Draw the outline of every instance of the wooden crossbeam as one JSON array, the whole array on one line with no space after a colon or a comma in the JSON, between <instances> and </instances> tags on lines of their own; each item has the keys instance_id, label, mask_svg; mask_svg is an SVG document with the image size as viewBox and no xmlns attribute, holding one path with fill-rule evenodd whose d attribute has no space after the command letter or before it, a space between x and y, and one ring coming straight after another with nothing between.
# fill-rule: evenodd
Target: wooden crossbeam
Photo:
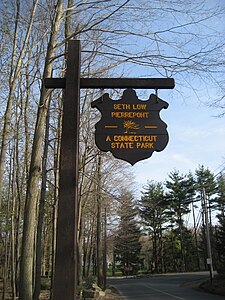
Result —
<instances>
[{"instance_id":1,"label":"wooden crossbeam","mask_svg":"<svg viewBox=\"0 0 225 300\"><path fill-rule=\"evenodd\" d=\"M145 89L173 89L175 86L175 82L173 78L80 78L80 88L90 88L94 89L101 88L124 88ZM66 88L66 78L45 78L44 83L46 88Z\"/></svg>"}]
</instances>

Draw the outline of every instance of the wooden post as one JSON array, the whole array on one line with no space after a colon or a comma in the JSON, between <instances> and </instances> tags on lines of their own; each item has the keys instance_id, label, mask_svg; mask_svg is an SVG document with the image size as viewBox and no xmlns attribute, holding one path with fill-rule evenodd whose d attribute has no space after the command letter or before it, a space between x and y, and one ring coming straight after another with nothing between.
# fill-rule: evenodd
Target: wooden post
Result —
<instances>
[{"instance_id":1,"label":"wooden post","mask_svg":"<svg viewBox=\"0 0 225 300\"><path fill-rule=\"evenodd\" d=\"M80 78L80 40L70 40L68 47L67 69L65 78L46 78L44 82L46 88L61 88L65 89L65 95L63 109L63 118L59 176L60 176L59 189L58 219L57 223L56 244L56 259L53 288L53 300L76 300L77 268L77 240L78 206L78 161L79 139L79 126L80 88L120 88L157 89L173 89L175 85L174 78L145 78L141 79L131 78Z\"/></svg>"},{"instance_id":2,"label":"wooden post","mask_svg":"<svg viewBox=\"0 0 225 300\"><path fill-rule=\"evenodd\" d=\"M60 173L59 192L58 217L57 230L56 257L56 264L54 277L53 294L53 300L60 300L64 299L69 300L76 300L77 268L77 235L78 201L77 197L78 185L78 152L79 134L80 78L80 42L72 39L69 43L68 52L65 95L63 107L63 114L62 137L61 143L60 166L59 175Z\"/></svg>"}]
</instances>

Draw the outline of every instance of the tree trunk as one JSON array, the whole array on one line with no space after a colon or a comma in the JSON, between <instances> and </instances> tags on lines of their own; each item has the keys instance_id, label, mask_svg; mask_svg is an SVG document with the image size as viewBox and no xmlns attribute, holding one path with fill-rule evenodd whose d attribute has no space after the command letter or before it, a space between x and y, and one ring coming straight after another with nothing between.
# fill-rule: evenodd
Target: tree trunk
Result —
<instances>
[{"instance_id":1,"label":"tree trunk","mask_svg":"<svg viewBox=\"0 0 225 300\"><path fill-rule=\"evenodd\" d=\"M4 244L3 242L4 248L4 260L3 279L2 296L2 300L5 300L6 298L6 293L8 285L8 278L10 277L9 273L10 257L10 228L10 213L11 215L10 206L10 198L11 190L10 192L11 187L12 175L12 154L10 154L9 172L9 176L8 195L6 211L5 225L5 229ZM7 229L8 227L8 231Z\"/></svg>"},{"instance_id":2,"label":"tree trunk","mask_svg":"<svg viewBox=\"0 0 225 300\"><path fill-rule=\"evenodd\" d=\"M152 234L153 251L153 255L152 259L154 267L154 270L157 274L158 272L158 261L157 246L157 235L155 229Z\"/></svg>"},{"instance_id":3,"label":"tree trunk","mask_svg":"<svg viewBox=\"0 0 225 300\"><path fill-rule=\"evenodd\" d=\"M21 266L20 271L20 287L19 294L20 300L32 300L34 288L33 277L33 272L34 242L35 235L36 213L38 197L39 183L41 172L42 145L43 141L43 137L45 129L46 117L49 108L50 96L50 92L48 92L42 83L41 93L34 136L28 182L26 197L24 216L23 234L22 241ZM50 77L52 72L52 59L54 58L55 50L54 46L56 41L57 35L62 19L62 0L59 0L56 7L55 16L52 23L50 40L49 40L43 78Z\"/></svg>"},{"instance_id":4,"label":"tree trunk","mask_svg":"<svg viewBox=\"0 0 225 300\"><path fill-rule=\"evenodd\" d=\"M35 279L34 300L38 300L41 288L41 260L42 232L43 228L44 210L46 193L47 171L46 167L47 163L48 148L49 132L49 111L47 114L46 124L45 141L43 156L42 163L42 183L40 199L38 214L37 236L36 255L36 272Z\"/></svg>"},{"instance_id":5,"label":"tree trunk","mask_svg":"<svg viewBox=\"0 0 225 300\"><path fill-rule=\"evenodd\" d=\"M58 210L59 190L59 175L60 155L61 135L62 121L62 117L61 108L59 113L58 120L58 126L57 139L55 143L54 144L54 200L52 218L52 242L51 249L52 253L51 268L51 282L50 299L52 299L53 295L54 274L55 266L56 243L56 238L57 220Z\"/></svg>"},{"instance_id":6,"label":"tree trunk","mask_svg":"<svg viewBox=\"0 0 225 300\"><path fill-rule=\"evenodd\" d=\"M17 295L16 290L16 259L15 255L16 250L15 245L16 247L15 230L15 225L16 211L16 207L15 182L15 177L16 179L15 173L15 169L19 167L16 163L16 153L18 150L18 137L17 135L16 139L13 152L13 170L11 186L12 201L11 216L11 282L12 296L12 300L15 300ZM18 129L18 123L17 125L17 131Z\"/></svg>"},{"instance_id":7,"label":"tree trunk","mask_svg":"<svg viewBox=\"0 0 225 300\"><path fill-rule=\"evenodd\" d=\"M161 268L161 272L164 273L165 273L164 257L164 253L163 255L164 251L163 237L162 224L160 221L160 238L159 236L160 240L160 254Z\"/></svg>"},{"instance_id":8,"label":"tree trunk","mask_svg":"<svg viewBox=\"0 0 225 300\"><path fill-rule=\"evenodd\" d=\"M184 272L186 271L185 257L185 253L184 242L183 237L182 218L183 217L179 216L179 229L180 235L181 251L181 271Z\"/></svg>"}]
</instances>

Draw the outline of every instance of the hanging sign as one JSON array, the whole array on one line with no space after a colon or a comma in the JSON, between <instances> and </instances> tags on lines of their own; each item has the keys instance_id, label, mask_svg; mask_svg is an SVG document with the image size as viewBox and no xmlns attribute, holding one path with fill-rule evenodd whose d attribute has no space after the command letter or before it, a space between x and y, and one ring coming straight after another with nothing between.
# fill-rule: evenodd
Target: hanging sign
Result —
<instances>
[{"instance_id":1,"label":"hanging sign","mask_svg":"<svg viewBox=\"0 0 225 300\"><path fill-rule=\"evenodd\" d=\"M168 103L158 98L155 94L151 94L149 99L145 101L139 100L134 89L126 89L123 94L122 98L119 100L112 100L107 93L91 103L92 108L96 108L100 111L102 116L99 122L95 126L95 138L96 144L100 150L107 152L110 151L114 157L127 161L132 165L139 161L150 157L154 151L162 151L168 143L169 137L168 138L167 126L160 118L160 110L168 107Z\"/></svg>"}]
</instances>

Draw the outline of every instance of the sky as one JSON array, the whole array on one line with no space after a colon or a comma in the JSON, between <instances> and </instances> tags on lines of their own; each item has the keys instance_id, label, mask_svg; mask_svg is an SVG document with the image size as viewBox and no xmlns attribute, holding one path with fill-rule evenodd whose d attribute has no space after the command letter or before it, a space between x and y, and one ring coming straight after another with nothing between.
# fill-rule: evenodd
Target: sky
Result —
<instances>
[{"instance_id":1,"label":"sky","mask_svg":"<svg viewBox=\"0 0 225 300\"><path fill-rule=\"evenodd\" d=\"M159 97L169 103L169 107L165 110L160 111L161 119L166 123L169 136L169 143L163 151L159 152L154 152L150 158L140 161L131 167L135 177L136 187L136 197L139 198L144 185L149 181L153 180L159 182L164 182L169 179L168 174L177 169L182 174L187 174L190 170L193 174L197 168L201 165L209 169L216 176L220 171L225 170L225 117L219 118L217 110L210 108L206 105L193 98L185 101L181 98L174 98L170 96L176 91L168 91L164 90L161 98L159 90ZM193 222L192 214L187 214L185 220L187 226L192 226ZM213 214L213 222L217 222L215 211ZM198 215L200 207L195 211Z\"/></svg>"},{"instance_id":2,"label":"sky","mask_svg":"<svg viewBox=\"0 0 225 300\"><path fill-rule=\"evenodd\" d=\"M177 170L186 175L189 171L193 172L201 165L210 169L215 175L225 168L225 117L219 118L217 110L209 107L197 100L192 98L185 100L176 96L176 99L170 96L175 92L164 90L162 97L159 90L159 97L169 103L168 109L161 111L160 115L162 120L167 124L167 128L169 135L169 142L166 148L160 152L154 152L150 158L139 162L132 167L139 190L149 180L160 181L164 182L168 178L168 174L173 170Z\"/></svg>"},{"instance_id":3,"label":"sky","mask_svg":"<svg viewBox=\"0 0 225 300\"><path fill-rule=\"evenodd\" d=\"M137 163L132 167L138 190L149 180L161 181L163 182L168 178L168 174L174 170L178 170L185 175L190 171L194 173L197 168L201 165L209 169L216 175L223 170L225 171L225 117L218 117L223 111L209 106L210 98L215 99L217 95L217 91L213 88L209 79L207 85L208 89L207 91L201 83L197 81L197 77L193 76L193 87L195 91L181 85L179 79L174 76L175 84L175 90L158 90L158 96L165 101L169 103L168 109L161 111L160 115L162 120L168 125L167 129L169 134L169 142L166 148L161 152L154 152L150 158ZM209 27L213 27L221 32L225 31L225 23L219 18L215 20L213 26L210 22ZM217 4L224 8L225 0L207 0L206 3L209 7ZM222 73L220 80L225 80ZM153 91L149 90L147 98ZM142 76L144 73L144 69L142 69Z\"/></svg>"}]
</instances>

